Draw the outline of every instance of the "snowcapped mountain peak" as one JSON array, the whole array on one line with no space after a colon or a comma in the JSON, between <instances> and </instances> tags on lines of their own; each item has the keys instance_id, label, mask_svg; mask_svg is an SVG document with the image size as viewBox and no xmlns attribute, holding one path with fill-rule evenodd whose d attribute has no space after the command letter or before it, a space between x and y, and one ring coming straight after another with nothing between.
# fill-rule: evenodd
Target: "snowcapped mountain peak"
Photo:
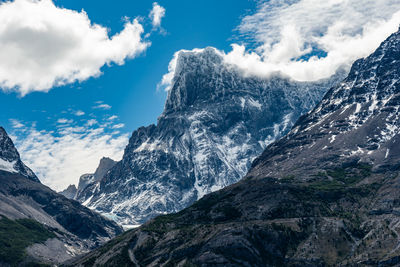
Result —
<instances>
[{"instance_id":1,"label":"snowcapped mountain peak","mask_svg":"<svg viewBox=\"0 0 400 267\"><path fill-rule=\"evenodd\" d=\"M220 189L237 181L247 172L253 159L263 151L266 146L289 131L296 119L315 105L331 85L343 77L344 73L327 80L311 83L300 83L278 76L265 79L244 76L242 72L224 63L222 55L214 48L206 48L202 50L179 52L175 72L163 112L156 125L140 128L133 133L125 150L123 158L101 180L89 183L80 194L78 200L88 206L124 224L130 225L142 223L155 215L179 211L208 193ZM90 178L84 181L95 181Z\"/></svg>"},{"instance_id":2,"label":"snowcapped mountain peak","mask_svg":"<svg viewBox=\"0 0 400 267\"><path fill-rule=\"evenodd\" d=\"M12 173L18 173L33 181L40 182L39 180L33 172L21 161L20 156L11 139L6 132L4 128L0 127L0 170Z\"/></svg>"},{"instance_id":3,"label":"snowcapped mountain peak","mask_svg":"<svg viewBox=\"0 0 400 267\"><path fill-rule=\"evenodd\" d=\"M12 141L7 134L4 128L0 127L0 158L4 160L10 161L15 161L19 159L20 158L19 154L14 145Z\"/></svg>"}]
</instances>

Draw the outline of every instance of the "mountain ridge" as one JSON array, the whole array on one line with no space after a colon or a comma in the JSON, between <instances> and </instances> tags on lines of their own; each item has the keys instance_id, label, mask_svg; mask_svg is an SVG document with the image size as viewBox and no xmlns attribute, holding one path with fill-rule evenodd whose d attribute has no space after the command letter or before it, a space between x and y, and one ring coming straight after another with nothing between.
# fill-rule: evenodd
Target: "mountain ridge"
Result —
<instances>
[{"instance_id":1,"label":"mountain ridge","mask_svg":"<svg viewBox=\"0 0 400 267\"><path fill-rule=\"evenodd\" d=\"M341 78L344 72L340 72L333 78L313 83L298 83L277 75L266 80L255 77L245 77L241 71L224 63L222 56L214 49L208 48L198 52L184 52L177 58L177 65L171 88L168 93L164 111L158 119L157 125L142 127L134 131L124 152L123 159L114 166L99 182L91 184L84 191L85 198L80 199L81 203L126 225L140 224L159 214L179 211L206 194L224 187L237 181L247 172L253 158L260 154L268 144L288 131L295 119L313 107L325 91L326 86Z\"/></svg>"},{"instance_id":2,"label":"mountain ridge","mask_svg":"<svg viewBox=\"0 0 400 267\"><path fill-rule=\"evenodd\" d=\"M354 63L347 79L330 89L321 102L311 111L299 119L289 134L268 146L261 156L255 160L248 174L240 181L221 190L207 195L184 210L177 213L157 217L139 228L125 233L105 250L96 250L73 262L80 267L88 261L97 265L119 262L121 267L133 264L152 266L163 265L192 266L397 266L400 262L400 198L398 192L400 185L400 172L398 143L400 136L398 116L400 112L400 31L392 35L371 55Z\"/></svg>"},{"instance_id":3,"label":"mountain ridge","mask_svg":"<svg viewBox=\"0 0 400 267\"><path fill-rule=\"evenodd\" d=\"M40 183L35 174L21 161L17 150L3 128L0 127L0 158L8 162L14 162L12 169L4 168L0 170L0 220L3 227L11 227L0 233L0 246L13 254L0 257L0 265L23 265L31 263L52 264L58 264L75 256L89 251L122 232L122 228L112 221L107 219L83 206L79 202L68 199ZM29 238L39 235L43 234L41 238L33 239L28 242ZM26 237L21 236L20 229L25 229ZM21 237L13 240L8 236L14 236ZM20 222L25 223L26 228L22 228ZM19 258L13 258L14 253Z\"/></svg>"}]
</instances>

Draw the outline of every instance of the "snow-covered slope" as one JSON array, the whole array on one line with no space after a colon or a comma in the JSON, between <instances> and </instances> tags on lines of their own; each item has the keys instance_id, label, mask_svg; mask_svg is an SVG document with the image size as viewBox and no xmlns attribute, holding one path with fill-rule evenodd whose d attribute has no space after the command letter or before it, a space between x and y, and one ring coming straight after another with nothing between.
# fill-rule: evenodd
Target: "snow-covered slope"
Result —
<instances>
[{"instance_id":1,"label":"snow-covered slope","mask_svg":"<svg viewBox=\"0 0 400 267\"><path fill-rule=\"evenodd\" d=\"M307 169L322 170L336 165L337 161L352 160L372 163L376 168L384 168L389 165L397 166L400 159L399 133L400 127L400 75L399 71L400 53L400 31L391 36L372 54L367 58L356 61L346 79L330 90L318 106L308 114L299 120L293 129L286 137L270 146L260 158L256 160L250 176L283 176L290 174L302 177ZM278 166L270 163L282 160L282 164Z\"/></svg>"},{"instance_id":2,"label":"snow-covered slope","mask_svg":"<svg viewBox=\"0 0 400 267\"><path fill-rule=\"evenodd\" d=\"M175 74L166 102L163 114L159 117L157 125L142 127L134 132L125 151L123 159L107 173L103 179L86 187L83 193L85 198L78 199L86 205L124 224L136 224L141 223L158 214L174 212L178 211L210 192L220 189L237 181L247 172L253 159L263 151L266 146L289 131L296 119L302 114L313 108L330 86L345 75L344 70L330 79L313 83L301 83L292 81L278 75L265 79L253 77L244 77L240 71L224 63L222 57L211 47L198 52L183 52L178 56Z\"/></svg>"}]
</instances>

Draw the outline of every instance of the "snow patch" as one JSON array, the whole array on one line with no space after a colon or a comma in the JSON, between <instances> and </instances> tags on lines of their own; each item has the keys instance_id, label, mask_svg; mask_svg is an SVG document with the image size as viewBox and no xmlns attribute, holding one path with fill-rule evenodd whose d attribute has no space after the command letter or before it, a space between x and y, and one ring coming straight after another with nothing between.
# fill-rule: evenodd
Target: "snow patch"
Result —
<instances>
[{"instance_id":1,"label":"snow patch","mask_svg":"<svg viewBox=\"0 0 400 267\"><path fill-rule=\"evenodd\" d=\"M391 149L388 149L386 150L385 159L389 156L390 150Z\"/></svg>"},{"instance_id":2,"label":"snow patch","mask_svg":"<svg viewBox=\"0 0 400 267\"><path fill-rule=\"evenodd\" d=\"M4 160L0 158L0 170L2 170L8 172L14 173L18 173L18 172L15 168L14 166L16 162L16 161L9 162L9 161Z\"/></svg>"}]
</instances>

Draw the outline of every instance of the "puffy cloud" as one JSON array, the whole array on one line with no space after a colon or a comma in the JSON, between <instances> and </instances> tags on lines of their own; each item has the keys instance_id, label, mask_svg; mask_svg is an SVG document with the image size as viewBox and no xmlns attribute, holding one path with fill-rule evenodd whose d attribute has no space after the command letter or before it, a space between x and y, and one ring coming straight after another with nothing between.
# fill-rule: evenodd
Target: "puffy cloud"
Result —
<instances>
[{"instance_id":1,"label":"puffy cloud","mask_svg":"<svg viewBox=\"0 0 400 267\"><path fill-rule=\"evenodd\" d=\"M22 95L35 91L48 91L53 87L84 80L101 75L101 66L113 64L123 65L125 60L135 57L149 46L150 42L142 39L143 28L137 19L126 22L121 32L109 37L107 28L91 22L85 11L79 12L55 6L52 0L15 0L0 3L0 87L7 91L17 91Z\"/></svg>"},{"instance_id":2,"label":"puffy cloud","mask_svg":"<svg viewBox=\"0 0 400 267\"><path fill-rule=\"evenodd\" d=\"M266 75L279 71L297 80L308 81L329 77L341 66L348 66L357 59L368 55L374 51L385 38L398 29L400 21L400 2L396 0L329 0L325 1L313 0L273 0L260 3L257 12L251 15L244 17L238 29L241 34L257 44L254 50L250 51L243 45L234 44L231 52L226 55L226 62L237 65L249 74Z\"/></svg>"},{"instance_id":3,"label":"puffy cloud","mask_svg":"<svg viewBox=\"0 0 400 267\"><path fill-rule=\"evenodd\" d=\"M247 75L255 75L268 78L271 74L279 72L295 80L304 81L313 81L329 77L335 73L340 67L348 68L356 59L368 56L392 33L398 29L400 22L400 1L396 0L272 0L260 2L255 13L244 17L237 29L247 44L232 44L232 50L226 53L216 50L224 59L227 64L236 66ZM179 54L188 50L182 50L175 53L168 67L168 73L163 76L160 86L166 87L167 92L171 87ZM195 49L189 52L199 53L204 49Z\"/></svg>"},{"instance_id":4,"label":"puffy cloud","mask_svg":"<svg viewBox=\"0 0 400 267\"><path fill-rule=\"evenodd\" d=\"M15 144L21 155L22 159L38 176L42 183L58 191L64 189L71 184L77 184L80 176L85 173L91 173L95 171L100 159L104 156L118 160L122 159L123 151L128 142L128 134L116 132L112 132L113 124L109 128L99 127L94 127L92 123L87 123L83 126L68 126L59 128L55 131L39 130L35 126L23 127L14 130L10 136L14 139Z\"/></svg>"},{"instance_id":5,"label":"puffy cloud","mask_svg":"<svg viewBox=\"0 0 400 267\"><path fill-rule=\"evenodd\" d=\"M153 7L149 14L149 18L152 20L152 24L154 28L156 28L160 27L162 18L165 16L165 12L166 10L156 2L154 2L153 5Z\"/></svg>"}]
</instances>

